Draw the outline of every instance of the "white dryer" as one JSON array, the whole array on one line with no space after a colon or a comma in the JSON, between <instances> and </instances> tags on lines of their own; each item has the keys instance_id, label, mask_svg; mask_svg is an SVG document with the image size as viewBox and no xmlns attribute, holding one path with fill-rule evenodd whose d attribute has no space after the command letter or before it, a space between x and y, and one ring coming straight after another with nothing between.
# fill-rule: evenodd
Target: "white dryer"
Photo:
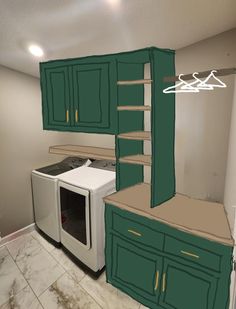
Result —
<instances>
[{"instance_id":1,"label":"white dryer","mask_svg":"<svg viewBox=\"0 0 236 309\"><path fill-rule=\"evenodd\" d=\"M60 221L61 242L64 247L78 259L95 273L99 273L105 265L104 251L105 243L104 212L104 206L103 197L115 192L115 171L110 170L84 166L80 168L66 173L59 176L58 187L58 195L61 223Z\"/></svg>"}]
</instances>

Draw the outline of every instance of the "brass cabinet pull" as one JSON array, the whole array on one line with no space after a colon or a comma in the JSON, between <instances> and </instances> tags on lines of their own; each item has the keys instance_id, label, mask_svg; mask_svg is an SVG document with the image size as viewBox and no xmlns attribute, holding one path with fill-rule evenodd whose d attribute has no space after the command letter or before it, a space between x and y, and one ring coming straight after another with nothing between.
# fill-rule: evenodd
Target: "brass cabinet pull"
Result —
<instances>
[{"instance_id":1,"label":"brass cabinet pull","mask_svg":"<svg viewBox=\"0 0 236 309\"><path fill-rule=\"evenodd\" d=\"M133 230L129 229L128 228L128 232L140 237L142 236L142 234Z\"/></svg>"},{"instance_id":2,"label":"brass cabinet pull","mask_svg":"<svg viewBox=\"0 0 236 309\"><path fill-rule=\"evenodd\" d=\"M78 121L78 110L76 108L75 115L75 119L77 123Z\"/></svg>"},{"instance_id":3,"label":"brass cabinet pull","mask_svg":"<svg viewBox=\"0 0 236 309\"><path fill-rule=\"evenodd\" d=\"M156 271L156 276L155 289L156 291L158 289L159 275L159 271Z\"/></svg>"},{"instance_id":4,"label":"brass cabinet pull","mask_svg":"<svg viewBox=\"0 0 236 309\"><path fill-rule=\"evenodd\" d=\"M201 258L197 255L186 251L181 250L181 252L182 254L190 256L196 258Z\"/></svg>"},{"instance_id":5,"label":"brass cabinet pull","mask_svg":"<svg viewBox=\"0 0 236 309\"><path fill-rule=\"evenodd\" d=\"M166 273L163 274L162 283L162 292L165 292L166 286Z\"/></svg>"},{"instance_id":6,"label":"brass cabinet pull","mask_svg":"<svg viewBox=\"0 0 236 309\"><path fill-rule=\"evenodd\" d=\"M66 121L68 124L69 120L69 110L67 110L66 113Z\"/></svg>"}]
</instances>

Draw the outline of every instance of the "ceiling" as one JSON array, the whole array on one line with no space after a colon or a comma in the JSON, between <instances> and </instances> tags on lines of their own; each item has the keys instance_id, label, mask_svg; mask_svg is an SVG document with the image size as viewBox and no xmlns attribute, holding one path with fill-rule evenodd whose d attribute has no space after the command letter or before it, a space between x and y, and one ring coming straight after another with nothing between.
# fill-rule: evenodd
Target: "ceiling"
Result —
<instances>
[{"instance_id":1,"label":"ceiling","mask_svg":"<svg viewBox=\"0 0 236 309\"><path fill-rule=\"evenodd\" d=\"M38 62L54 59L77 57L89 55L104 54L136 49L151 46L179 49L204 39L236 27L236 0L230 0L125 0L0 0L0 64L35 76L39 76ZM45 52L45 56L39 59L29 54L27 50L28 43L36 43L42 46Z\"/></svg>"}]
</instances>

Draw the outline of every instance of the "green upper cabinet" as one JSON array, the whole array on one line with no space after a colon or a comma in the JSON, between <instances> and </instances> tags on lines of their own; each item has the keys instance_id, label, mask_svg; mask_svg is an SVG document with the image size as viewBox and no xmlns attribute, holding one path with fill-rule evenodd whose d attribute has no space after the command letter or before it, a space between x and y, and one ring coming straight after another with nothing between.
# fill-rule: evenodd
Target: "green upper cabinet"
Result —
<instances>
[{"instance_id":1,"label":"green upper cabinet","mask_svg":"<svg viewBox=\"0 0 236 309\"><path fill-rule=\"evenodd\" d=\"M115 134L116 128L116 108L115 73L115 61L112 60L112 57L90 57L78 59L52 61L40 64L42 97L43 107L43 127L48 130L69 131L75 131L101 133Z\"/></svg>"},{"instance_id":2,"label":"green upper cabinet","mask_svg":"<svg viewBox=\"0 0 236 309\"><path fill-rule=\"evenodd\" d=\"M57 68L50 68L45 70L45 74L44 79L43 86L47 91L47 93L43 93L44 97L43 98L45 105L43 106L44 118L42 118L53 126L61 127L62 128L66 126L70 125L69 112L70 114L70 106L69 101L70 103L69 82L69 76L67 67L59 67ZM46 125L45 121L43 125Z\"/></svg>"},{"instance_id":3,"label":"green upper cabinet","mask_svg":"<svg viewBox=\"0 0 236 309\"><path fill-rule=\"evenodd\" d=\"M105 64L88 64L75 65L72 67L73 77L73 101L74 105L75 115L74 121L75 126L84 127L105 128L109 128L109 103L110 105L109 96L109 64Z\"/></svg>"}]
</instances>

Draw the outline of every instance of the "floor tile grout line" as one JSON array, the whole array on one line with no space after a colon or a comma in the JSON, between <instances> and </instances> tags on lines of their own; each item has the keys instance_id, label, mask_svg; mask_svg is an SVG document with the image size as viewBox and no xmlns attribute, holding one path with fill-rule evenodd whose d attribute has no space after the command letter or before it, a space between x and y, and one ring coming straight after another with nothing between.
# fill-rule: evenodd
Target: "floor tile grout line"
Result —
<instances>
[{"instance_id":1,"label":"floor tile grout line","mask_svg":"<svg viewBox=\"0 0 236 309\"><path fill-rule=\"evenodd\" d=\"M58 264L66 271L66 270L62 263L59 262L54 256L51 252L55 250L54 249L62 250L60 248L56 248L56 247L50 252L48 252L51 256L57 263Z\"/></svg>"},{"instance_id":2,"label":"floor tile grout line","mask_svg":"<svg viewBox=\"0 0 236 309\"><path fill-rule=\"evenodd\" d=\"M35 240L36 240L42 248L43 248L49 253L54 250L55 247L56 249L55 245L54 247L51 251L48 251L44 245L36 238L32 235L29 235ZM41 237L46 241L37 231L37 230L34 231L37 232L40 237ZM31 234L33 232L34 232L33 230L32 232L29 233ZM52 244L50 242L47 243Z\"/></svg>"},{"instance_id":3,"label":"floor tile grout line","mask_svg":"<svg viewBox=\"0 0 236 309\"><path fill-rule=\"evenodd\" d=\"M64 268L63 264L58 261L54 256L52 253L55 249L61 250L63 252L61 248L56 248L56 247L50 251L47 251L53 258L57 263L58 264L65 270L65 273L63 274L55 281L43 292L37 297L39 297L45 292L58 280L66 273L70 276L71 279L81 287L83 291L89 295L101 309L102 309L102 307L92 295L88 290L87 290L80 284L81 282L87 275L85 272L84 275L77 283L76 281L70 273L68 269ZM69 260L76 266L81 270L81 268L80 268L68 257ZM136 309L139 309L141 305L140 303L140 306Z\"/></svg>"},{"instance_id":4,"label":"floor tile grout line","mask_svg":"<svg viewBox=\"0 0 236 309\"><path fill-rule=\"evenodd\" d=\"M5 246L7 250L9 253L9 255L8 255L12 260L15 265L19 271L21 275L22 275L25 280L27 284L26 286L25 286L21 289L15 294L13 295L15 296L19 294L21 292L28 286L31 288L31 287L28 281L25 277L23 273L18 266L11 254L8 248L6 247L8 246ZM5 302L8 302L10 298L10 296L7 301Z\"/></svg>"},{"instance_id":5,"label":"floor tile grout line","mask_svg":"<svg viewBox=\"0 0 236 309\"><path fill-rule=\"evenodd\" d=\"M80 283L87 275L85 272L84 275L77 283L76 281L73 277L69 271L69 270L66 269L62 266L65 270L65 273L70 276L71 279L82 288L82 290L92 298L98 306L102 309L101 305L100 305L88 291L82 287ZM54 258L61 266L60 262L57 261L55 257ZM78 267L81 270L75 263L73 264ZM55 282L60 279L59 277ZM71 261L72 263L74 262L72 261ZM60 248L59 250L61 250Z\"/></svg>"},{"instance_id":6,"label":"floor tile grout line","mask_svg":"<svg viewBox=\"0 0 236 309\"><path fill-rule=\"evenodd\" d=\"M12 259L14 263L17 267L21 274L22 274L28 285L31 289L38 300L39 300L39 297L53 284L60 278L65 274L65 270L66 269L62 268L64 271L62 275L61 275L52 283L51 283L38 297L35 293L28 280L17 264L17 263L14 259L6 245L7 251L8 249L9 254ZM43 249L48 253L49 253L41 243L31 235L29 235L29 236L37 241L42 249ZM20 237L25 235L23 235L20 236L14 239L15 240ZM57 263L58 264L59 264L55 259L54 257L54 259ZM43 308L45 307L42 304ZM30 233L31 232L27 233L30 234ZM23 290L22 288L21 291ZM28 234L24 234L26 235ZM52 256L51 254L50 256ZM41 302L40 303L41 305Z\"/></svg>"},{"instance_id":7,"label":"floor tile grout line","mask_svg":"<svg viewBox=\"0 0 236 309\"><path fill-rule=\"evenodd\" d=\"M60 275L57 279L50 284L50 286L49 286L41 293L39 294L38 298L42 296L43 293L44 293L57 281L64 275L65 275L66 272L64 272L64 273Z\"/></svg>"},{"instance_id":8,"label":"floor tile grout line","mask_svg":"<svg viewBox=\"0 0 236 309\"><path fill-rule=\"evenodd\" d=\"M104 309L102 307L92 295L80 284L80 282L77 284L82 288L80 289L84 290L84 292L88 294L95 302L101 309Z\"/></svg>"},{"instance_id":9,"label":"floor tile grout line","mask_svg":"<svg viewBox=\"0 0 236 309\"><path fill-rule=\"evenodd\" d=\"M17 267L20 272L23 276L27 283L27 284L42 307L45 308L39 298L40 297L56 282L62 277L66 274L84 291L88 296L92 298L94 302L98 305L98 307L102 309L102 305L94 298L92 294L90 294L89 290L85 289L81 284L81 283L85 278L87 275L85 272L84 275L80 280L75 280L72 275L68 269L64 268L63 264L56 259L52 253L56 248L55 246L52 250L48 251L44 245L37 238L32 235L32 231L23 235L21 235L3 245L4 247L5 245L6 249L14 263ZM61 266L61 267L64 272L52 283L41 293L37 296L34 291L29 282L24 275L24 274L18 266L11 253L7 246L7 244L8 244L13 241L20 237L27 235L28 235L37 242L39 246L51 256L56 263L57 265ZM72 263L80 269L81 268L77 265L71 260ZM139 306L137 309L141 308L142 304L139 304ZM22 291L26 286L24 288L19 291L16 295ZM35 232L39 234L39 236L43 237L37 232L37 231ZM61 250L63 249L59 248L57 249L63 251ZM48 241L44 239L46 242Z\"/></svg>"},{"instance_id":10,"label":"floor tile grout line","mask_svg":"<svg viewBox=\"0 0 236 309\"><path fill-rule=\"evenodd\" d=\"M42 307L43 309L44 307L40 301L38 297L35 293L28 281L27 281L30 288L33 293L38 301ZM25 280L27 280L26 278Z\"/></svg>"},{"instance_id":11,"label":"floor tile grout line","mask_svg":"<svg viewBox=\"0 0 236 309\"><path fill-rule=\"evenodd\" d=\"M56 281L51 284L50 286L56 282L58 280L66 273L70 276L71 279L81 287L83 291L89 295L101 309L103 308L100 305L88 291L83 288L80 284L81 281L85 278L87 274L85 272L84 275L79 281L78 279L78 284L66 268L64 268L62 264L55 258L51 252L55 249L61 250L63 249L57 248L56 247L50 252L48 252L54 259L58 264L62 266L62 267L65 271L65 273L59 277ZM45 292L46 292L47 289L51 287L48 287L45 291L38 296L39 297ZM80 269L75 263L73 264L78 267ZM71 261L72 263L74 262L72 261Z\"/></svg>"},{"instance_id":12,"label":"floor tile grout line","mask_svg":"<svg viewBox=\"0 0 236 309\"><path fill-rule=\"evenodd\" d=\"M28 280L17 264L10 252L7 246L6 247L7 250L14 263L17 267L20 272L23 276L27 283L30 288L38 301L39 301L43 308L44 308L43 304L40 302L39 297L44 293L58 280L64 275L65 275L65 273L70 276L70 278L76 283L74 284L78 284L81 289L94 300L95 303L102 309L102 308L100 305L88 291L82 287L80 283L86 276L85 272L84 275L77 283L75 280L72 276L67 269L65 269L61 263L41 244L39 240L32 235L31 236L31 232L28 233L24 235L26 235L28 234L32 239L36 240L41 247L48 253L49 253L52 258L61 266L64 271L64 273L60 276L52 283L41 293L37 296L35 293ZM13 241L22 236L24 236L22 235L20 236L15 238ZM55 246L55 248L50 251L52 251L56 248ZM22 291L25 287L24 288L20 290ZM78 266L77 267L80 269Z\"/></svg>"}]
</instances>

